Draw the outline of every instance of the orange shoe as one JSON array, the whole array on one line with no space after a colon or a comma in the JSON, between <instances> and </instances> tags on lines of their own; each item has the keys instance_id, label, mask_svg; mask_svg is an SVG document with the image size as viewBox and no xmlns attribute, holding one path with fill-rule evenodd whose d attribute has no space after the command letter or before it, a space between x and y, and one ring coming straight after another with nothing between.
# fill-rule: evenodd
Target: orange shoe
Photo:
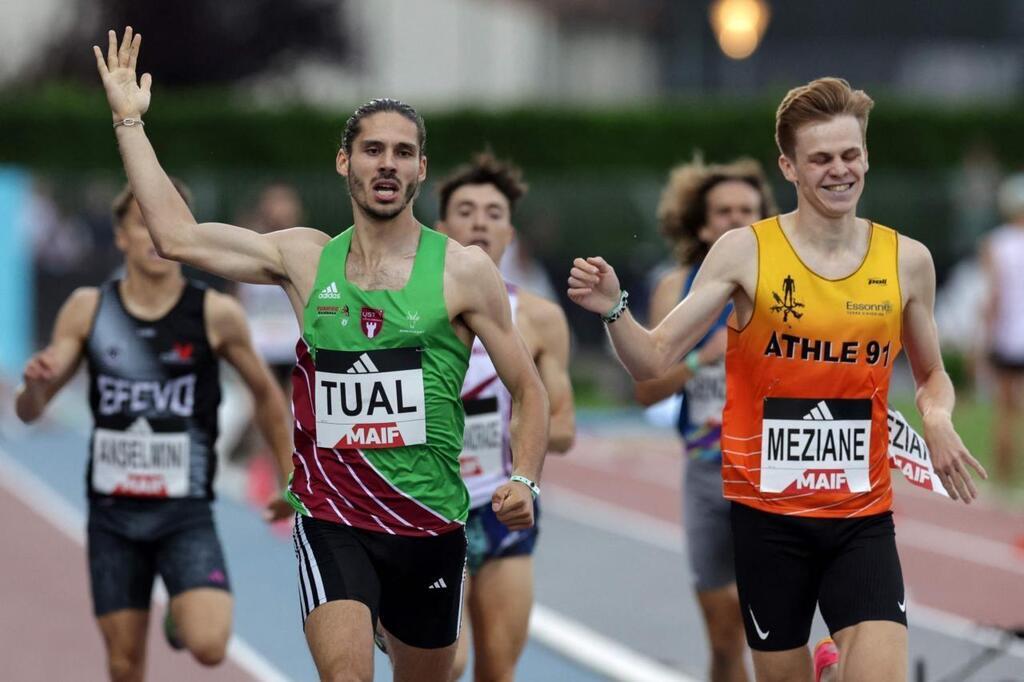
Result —
<instances>
[{"instance_id":1,"label":"orange shoe","mask_svg":"<svg viewBox=\"0 0 1024 682\"><path fill-rule=\"evenodd\" d=\"M838 664L839 658L839 652L834 642L830 637L826 637L818 642L815 647L813 655L814 669L814 676L815 682L820 682L822 674L827 668Z\"/></svg>"}]
</instances>

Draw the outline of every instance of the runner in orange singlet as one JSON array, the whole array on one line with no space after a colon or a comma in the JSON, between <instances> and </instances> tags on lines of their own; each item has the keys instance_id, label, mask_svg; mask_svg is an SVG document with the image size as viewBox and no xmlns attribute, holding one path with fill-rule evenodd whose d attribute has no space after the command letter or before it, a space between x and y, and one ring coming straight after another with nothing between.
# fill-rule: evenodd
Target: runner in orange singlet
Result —
<instances>
[{"instance_id":1,"label":"runner in orange singlet","mask_svg":"<svg viewBox=\"0 0 1024 682\"><path fill-rule=\"evenodd\" d=\"M583 307L602 315L619 358L636 380L658 377L688 353L732 298L737 317L730 325L726 363L727 385L722 437L724 495L730 499L740 603L759 681L811 680L814 673L806 644L816 605L840 649L839 667L828 672L847 682L905 680L907 665L906 602L892 524L886 404L891 366L904 347L914 375L924 432L938 476L951 497L969 502L977 495L968 468L986 475L952 428L953 386L943 367L934 320L935 272L929 251L918 242L855 215L868 167L865 136L872 99L839 78L823 78L789 91L778 109L776 127L780 169L797 190L798 210L726 233L710 250L687 297L652 331L633 320L613 268L600 258L576 259L569 278L569 296Z\"/></svg>"}]
</instances>

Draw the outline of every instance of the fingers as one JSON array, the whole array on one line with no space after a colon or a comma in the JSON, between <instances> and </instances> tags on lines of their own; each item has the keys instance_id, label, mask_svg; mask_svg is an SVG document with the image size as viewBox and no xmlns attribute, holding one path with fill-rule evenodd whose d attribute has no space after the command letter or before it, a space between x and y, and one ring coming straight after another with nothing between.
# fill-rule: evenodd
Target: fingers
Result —
<instances>
[{"instance_id":1,"label":"fingers","mask_svg":"<svg viewBox=\"0 0 1024 682\"><path fill-rule=\"evenodd\" d=\"M496 489L492 496L492 511L499 514L503 507L505 501L511 493L511 489L505 484Z\"/></svg>"},{"instance_id":2,"label":"fingers","mask_svg":"<svg viewBox=\"0 0 1024 682\"><path fill-rule=\"evenodd\" d=\"M956 489L952 482L951 477L947 472L937 469L936 474L939 478L945 489L949 495L951 500L958 501L959 499Z\"/></svg>"},{"instance_id":3,"label":"fingers","mask_svg":"<svg viewBox=\"0 0 1024 682\"><path fill-rule=\"evenodd\" d=\"M981 463L977 461L974 457L968 454L965 458L970 467L974 469L983 480L987 480L988 476L987 472Z\"/></svg>"},{"instance_id":4,"label":"fingers","mask_svg":"<svg viewBox=\"0 0 1024 682\"><path fill-rule=\"evenodd\" d=\"M151 87L152 81L152 77L150 73L144 73L141 79L140 85L141 89L145 94L149 95Z\"/></svg>"},{"instance_id":5,"label":"fingers","mask_svg":"<svg viewBox=\"0 0 1024 682\"><path fill-rule=\"evenodd\" d=\"M137 61L140 49L141 40L142 38L141 34L136 34L132 42L129 54L129 60L128 67L134 72L136 68Z\"/></svg>"},{"instance_id":6,"label":"fingers","mask_svg":"<svg viewBox=\"0 0 1024 682\"><path fill-rule=\"evenodd\" d=\"M108 30L107 69L112 71L118 67L117 54L117 41L116 32L113 30Z\"/></svg>"},{"instance_id":7,"label":"fingers","mask_svg":"<svg viewBox=\"0 0 1024 682\"><path fill-rule=\"evenodd\" d=\"M595 266L600 273L604 273L609 271L611 267L602 257L598 256L599 257L588 257L587 262Z\"/></svg>"},{"instance_id":8,"label":"fingers","mask_svg":"<svg viewBox=\"0 0 1024 682\"><path fill-rule=\"evenodd\" d=\"M97 63L97 68L102 78L109 73L102 51L98 46L94 45L93 48Z\"/></svg>"},{"instance_id":9,"label":"fingers","mask_svg":"<svg viewBox=\"0 0 1024 682\"><path fill-rule=\"evenodd\" d=\"M133 31L131 26L127 26L125 29L120 47L118 51L118 65L121 67L127 67L129 66L133 35Z\"/></svg>"}]
</instances>

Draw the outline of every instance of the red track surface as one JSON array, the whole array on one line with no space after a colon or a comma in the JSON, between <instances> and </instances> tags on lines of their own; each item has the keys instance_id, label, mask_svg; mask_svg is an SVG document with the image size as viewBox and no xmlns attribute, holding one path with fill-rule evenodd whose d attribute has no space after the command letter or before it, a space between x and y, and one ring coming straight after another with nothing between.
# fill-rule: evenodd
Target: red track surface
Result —
<instances>
[{"instance_id":1,"label":"red track surface","mask_svg":"<svg viewBox=\"0 0 1024 682\"><path fill-rule=\"evenodd\" d=\"M0 647L3 663L0 679L8 680L74 680L78 682L107 680L102 640L92 615L85 549L0 487L0 515L4 520L3 550L0 554L0 574L7 585L0 611ZM186 653L173 652L163 640L158 626L163 610L153 609L148 644L147 681L211 680L231 682L252 678L230 660L215 669L202 668Z\"/></svg>"},{"instance_id":2,"label":"red track surface","mask_svg":"<svg viewBox=\"0 0 1024 682\"><path fill-rule=\"evenodd\" d=\"M986 624L1007 627L1024 625L1024 550L1018 545L1024 532L1024 514L999 509L983 498L969 506L943 498L897 480L895 509L897 533L905 580L914 602ZM569 455L546 458L544 482L679 525L680 521L681 455L677 442L671 437L612 437L583 434ZM926 529L920 524L928 524L927 534L910 535L912 531ZM984 547L978 548L964 540L980 540Z\"/></svg>"}]
</instances>

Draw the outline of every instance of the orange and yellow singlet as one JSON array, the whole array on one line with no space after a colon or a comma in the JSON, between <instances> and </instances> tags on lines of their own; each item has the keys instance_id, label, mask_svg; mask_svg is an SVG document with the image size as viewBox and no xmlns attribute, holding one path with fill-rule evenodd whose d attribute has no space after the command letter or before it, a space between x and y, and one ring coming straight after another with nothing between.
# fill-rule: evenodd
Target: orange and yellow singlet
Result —
<instances>
[{"instance_id":1,"label":"orange and yellow singlet","mask_svg":"<svg viewBox=\"0 0 1024 682\"><path fill-rule=\"evenodd\" d=\"M758 273L752 318L742 330L729 329L726 369L727 386L722 435L724 497L770 513L816 517L846 518L881 513L890 509L892 497L888 457L887 399L892 366L901 349L902 298L898 278L897 232L871 223L869 248L862 263L850 276L834 280L822 277L806 266L792 248L776 217L752 225L758 242Z\"/></svg>"}]
</instances>

